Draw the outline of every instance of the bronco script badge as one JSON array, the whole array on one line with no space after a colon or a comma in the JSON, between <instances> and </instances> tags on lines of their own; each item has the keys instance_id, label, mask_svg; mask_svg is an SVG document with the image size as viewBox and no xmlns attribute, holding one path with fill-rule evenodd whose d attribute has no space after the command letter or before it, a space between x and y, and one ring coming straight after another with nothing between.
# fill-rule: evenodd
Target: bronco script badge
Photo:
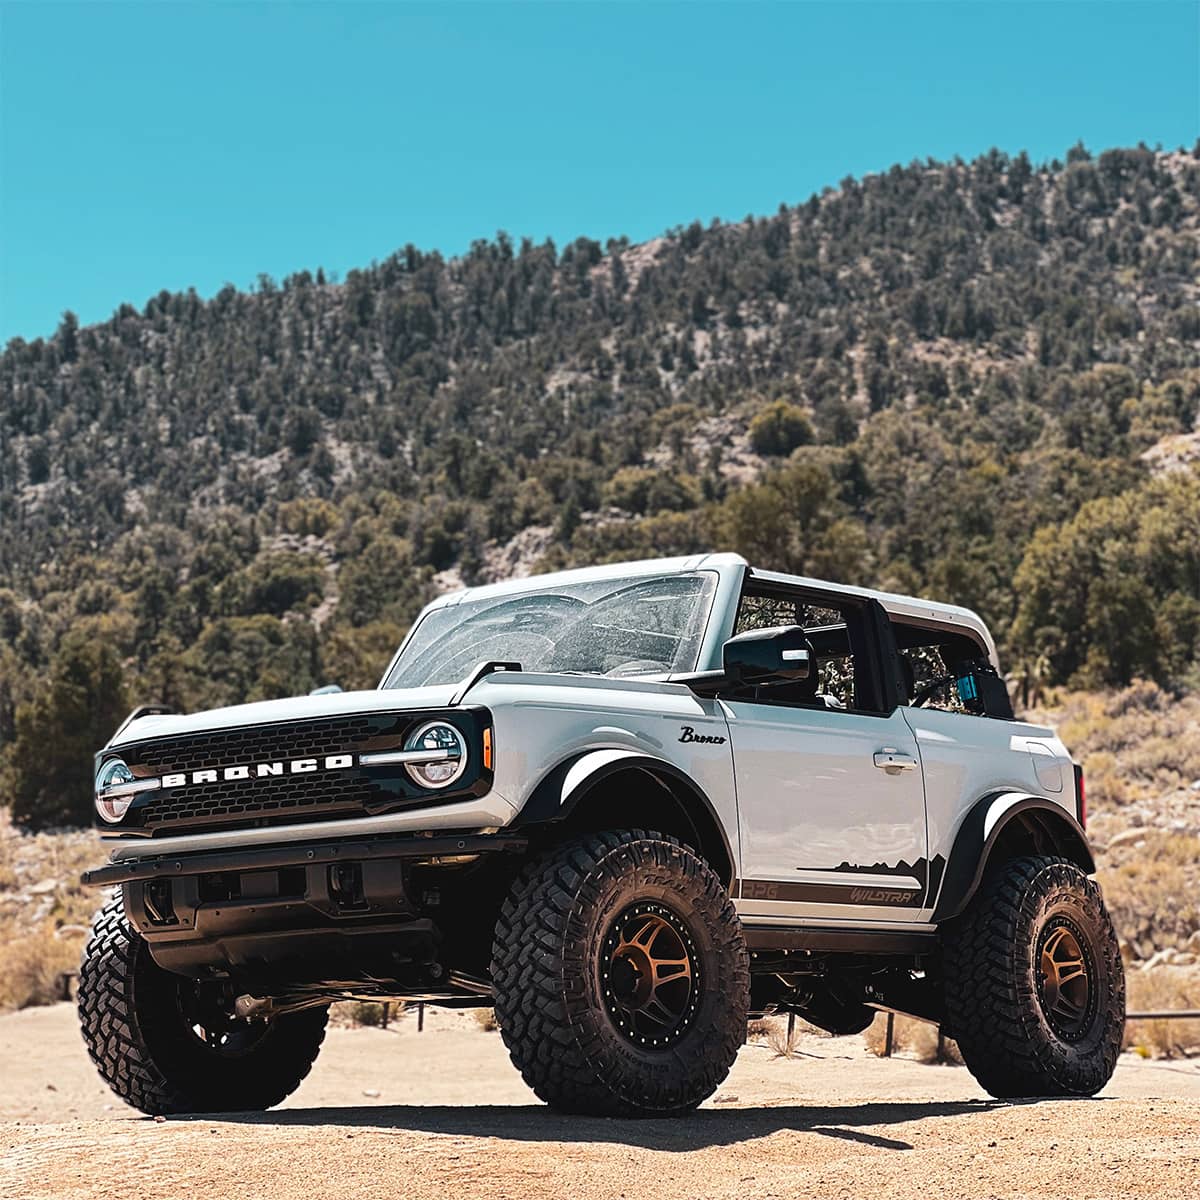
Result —
<instances>
[{"instance_id":1,"label":"bronco script badge","mask_svg":"<svg viewBox=\"0 0 1200 1200\"><path fill-rule=\"evenodd\" d=\"M696 743L723 744L726 740L725 736L697 734L693 727L685 725L678 741L682 743Z\"/></svg>"}]
</instances>

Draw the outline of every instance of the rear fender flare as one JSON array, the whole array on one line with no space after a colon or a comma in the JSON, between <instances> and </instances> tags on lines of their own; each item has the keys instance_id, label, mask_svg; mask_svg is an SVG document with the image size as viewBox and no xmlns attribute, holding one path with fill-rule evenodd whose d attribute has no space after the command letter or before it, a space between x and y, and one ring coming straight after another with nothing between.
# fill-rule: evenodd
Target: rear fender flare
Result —
<instances>
[{"instance_id":1,"label":"rear fender flare","mask_svg":"<svg viewBox=\"0 0 1200 1200\"><path fill-rule=\"evenodd\" d=\"M1045 852L1063 854L1090 875L1096 870L1095 861L1085 832L1073 814L1054 801L1025 792L1010 790L987 794L972 807L956 834L936 903L933 920L938 923L949 920L962 912L978 890L997 846L1005 832L1017 822Z\"/></svg>"}]
</instances>

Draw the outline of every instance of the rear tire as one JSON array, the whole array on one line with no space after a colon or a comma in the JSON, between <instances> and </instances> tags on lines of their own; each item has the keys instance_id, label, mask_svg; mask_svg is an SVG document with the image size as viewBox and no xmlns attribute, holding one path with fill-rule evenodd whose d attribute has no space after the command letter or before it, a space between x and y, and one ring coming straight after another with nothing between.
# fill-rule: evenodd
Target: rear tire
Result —
<instances>
[{"instance_id":1,"label":"rear tire","mask_svg":"<svg viewBox=\"0 0 1200 1200\"><path fill-rule=\"evenodd\" d=\"M196 982L163 970L153 961L147 944L129 924L120 895L116 895L98 913L81 963L77 1002L85 1045L102 1078L122 1100L150 1115L264 1110L278 1103L295 1090L311 1068L324 1036L328 1008L320 1007L282 1015L267 1021L231 1020L215 1006L206 1004Z\"/></svg>"},{"instance_id":2,"label":"rear tire","mask_svg":"<svg viewBox=\"0 0 1200 1200\"><path fill-rule=\"evenodd\" d=\"M662 834L624 831L591 835L556 848L516 881L496 926L491 970L497 1020L514 1063L537 1096L562 1111L600 1115L670 1115L690 1111L712 1094L725 1078L746 1035L749 983L748 958L740 924L730 897L715 872L691 850Z\"/></svg>"},{"instance_id":3,"label":"rear tire","mask_svg":"<svg viewBox=\"0 0 1200 1200\"><path fill-rule=\"evenodd\" d=\"M1004 863L987 879L962 916L943 932L947 1033L956 1040L968 1068L986 1090L997 1097L1093 1095L1104 1087L1113 1073L1122 1042L1125 1007L1124 975L1117 939L1098 886L1073 863L1061 857L1028 857Z\"/></svg>"}]
</instances>

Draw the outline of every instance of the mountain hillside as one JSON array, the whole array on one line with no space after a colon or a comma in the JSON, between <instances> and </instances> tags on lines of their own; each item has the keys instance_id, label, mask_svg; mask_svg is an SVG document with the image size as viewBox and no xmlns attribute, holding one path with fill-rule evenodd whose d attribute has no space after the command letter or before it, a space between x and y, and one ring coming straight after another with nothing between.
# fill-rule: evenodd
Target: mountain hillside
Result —
<instances>
[{"instance_id":1,"label":"mountain hillside","mask_svg":"<svg viewBox=\"0 0 1200 1200\"><path fill-rule=\"evenodd\" d=\"M417 606L439 587L588 561L726 547L781 569L939 596L978 608L992 624L1023 702L1052 685L1109 686L1144 677L1175 690L1195 681L1200 624L1200 152L1113 149L1094 157L1080 145L1049 165L993 152L971 163L917 163L836 186L766 218L677 229L642 245L581 239L563 248L497 238L452 261L411 247L338 281L306 272L212 298L165 293L85 329L68 313L49 339L11 342L0 356L0 746L15 814L65 820L87 808L87 756L133 699L154 698L188 708L298 692L333 678L346 685L372 683Z\"/></svg>"}]
</instances>

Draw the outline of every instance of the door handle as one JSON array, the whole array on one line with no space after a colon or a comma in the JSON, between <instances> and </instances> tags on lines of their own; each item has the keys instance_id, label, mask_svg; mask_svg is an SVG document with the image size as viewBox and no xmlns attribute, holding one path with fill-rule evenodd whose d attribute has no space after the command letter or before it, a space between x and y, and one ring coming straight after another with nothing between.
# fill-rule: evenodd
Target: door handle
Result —
<instances>
[{"instance_id":1,"label":"door handle","mask_svg":"<svg viewBox=\"0 0 1200 1200\"><path fill-rule=\"evenodd\" d=\"M900 752L892 748L886 748L880 751L875 752L873 757L874 765L891 775L899 774L904 771L913 770L917 767L917 760L912 756Z\"/></svg>"}]
</instances>

